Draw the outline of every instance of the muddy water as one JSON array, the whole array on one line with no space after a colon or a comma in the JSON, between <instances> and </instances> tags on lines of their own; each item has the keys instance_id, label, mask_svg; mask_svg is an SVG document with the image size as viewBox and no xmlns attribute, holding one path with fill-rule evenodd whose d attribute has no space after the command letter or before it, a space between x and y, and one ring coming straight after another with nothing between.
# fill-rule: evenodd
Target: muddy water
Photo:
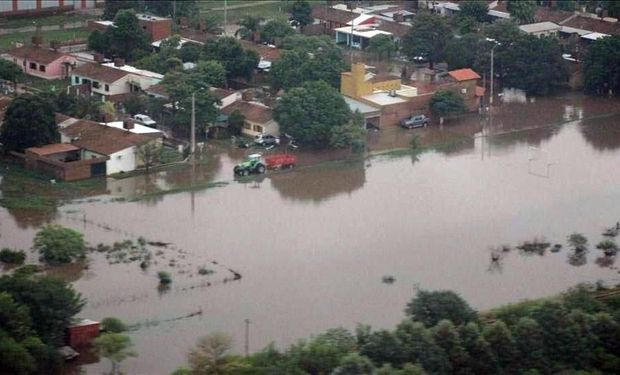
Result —
<instances>
[{"instance_id":1,"label":"muddy water","mask_svg":"<svg viewBox=\"0 0 620 375\"><path fill-rule=\"evenodd\" d=\"M63 270L89 301L81 316L96 319L114 315L140 327L130 334L141 357L128 360L123 366L125 373L167 373L185 362L186 353L200 335L222 330L234 335L237 352L243 353L245 318L250 320L250 350L257 350L272 341L282 346L334 326L354 327L357 322L390 328L403 317L403 309L417 288L457 290L477 309L556 293L581 281L618 281L620 275L614 265L602 267L596 263L597 249L589 251L586 263L577 267L569 264L567 250L542 256L522 256L513 251L493 266L490 261L491 248L504 244L513 245L537 237L564 244L568 233L582 231L594 244L600 240L602 230L620 219L620 115L590 119L595 115L620 110L618 102L571 96L523 103L505 103L486 121L474 116L457 122L411 131L394 129L370 135L370 152L406 145L414 132L426 143L444 145L416 157L385 155L362 161L327 163L317 167L308 166L318 160L341 157L336 154L300 153L302 166L296 170L241 182L230 179L232 166L246 151L210 145L206 165L172 171L145 179L141 177L108 182L107 193L63 205L46 219L83 231L91 244L142 237L172 243L166 247L152 247L154 263L145 271L135 262L110 265L103 253L93 253L87 271ZM28 248L37 225L28 220L31 216L1 209L0 244ZM229 184L130 202L112 199L177 188L188 183L201 184L223 180ZM158 291L156 273L164 269L173 275L173 286L167 291ZM109 366L105 363L84 365L89 373L99 373ZM383 275L393 275L396 283L389 285L380 282ZM210 275L198 275L201 265L216 272ZM242 277L234 281L234 271Z\"/></svg>"}]
</instances>

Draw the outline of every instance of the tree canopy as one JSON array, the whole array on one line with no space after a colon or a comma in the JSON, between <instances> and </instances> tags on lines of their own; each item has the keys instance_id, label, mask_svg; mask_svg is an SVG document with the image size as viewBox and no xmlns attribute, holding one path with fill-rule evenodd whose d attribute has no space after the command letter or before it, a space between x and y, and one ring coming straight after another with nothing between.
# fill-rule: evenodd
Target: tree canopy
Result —
<instances>
[{"instance_id":1,"label":"tree canopy","mask_svg":"<svg viewBox=\"0 0 620 375\"><path fill-rule=\"evenodd\" d=\"M303 29L307 25L312 23L313 19L311 14L312 12L312 8L309 2L305 0L296 0L293 4L290 11L292 20L293 20Z\"/></svg>"},{"instance_id":2,"label":"tree canopy","mask_svg":"<svg viewBox=\"0 0 620 375\"><path fill-rule=\"evenodd\" d=\"M403 38L402 43L402 51L411 59L418 57L422 57L428 60L432 69L434 63L439 61L443 58L446 45L452 36L452 32L442 16L434 14L424 13L420 13L413 19L413 25L408 32Z\"/></svg>"},{"instance_id":3,"label":"tree canopy","mask_svg":"<svg viewBox=\"0 0 620 375\"><path fill-rule=\"evenodd\" d=\"M440 321L446 319L458 325L477 320L477 314L459 295L451 291L430 291L420 290L417 295L407 306L406 311L407 315L411 317L412 320L421 322L428 326L436 325ZM440 91L437 95L443 93L443 97L451 97L451 91Z\"/></svg>"},{"instance_id":4,"label":"tree canopy","mask_svg":"<svg viewBox=\"0 0 620 375\"><path fill-rule=\"evenodd\" d=\"M39 231L34 238L34 249L39 252L43 261L50 264L56 264L69 263L75 260L84 258L86 250L86 244L81 233L69 228L65 228L57 225L48 225Z\"/></svg>"},{"instance_id":5,"label":"tree canopy","mask_svg":"<svg viewBox=\"0 0 620 375\"><path fill-rule=\"evenodd\" d=\"M488 17L488 5L486 1L482 0L468 0L459 2L460 11L459 15L465 17L470 17L479 22L484 22Z\"/></svg>"},{"instance_id":6,"label":"tree canopy","mask_svg":"<svg viewBox=\"0 0 620 375\"><path fill-rule=\"evenodd\" d=\"M289 134L301 143L325 146L329 144L333 129L346 125L351 120L351 113L348 106L338 91L325 82L321 81L306 82L302 87L296 87L286 92L274 109L274 116L279 125L282 132Z\"/></svg>"},{"instance_id":7,"label":"tree canopy","mask_svg":"<svg viewBox=\"0 0 620 375\"><path fill-rule=\"evenodd\" d=\"M4 122L0 130L0 142L3 146L4 152L13 151L22 151L27 148L32 147L37 147L52 143L58 143L61 139L55 122L54 113L54 107L51 101L41 95L37 95L23 94L13 100L6 111Z\"/></svg>"},{"instance_id":8,"label":"tree canopy","mask_svg":"<svg viewBox=\"0 0 620 375\"><path fill-rule=\"evenodd\" d=\"M0 79L7 80L7 81L16 82L18 78L22 76L23 73L19 66L12 62L2 59L4 60L0 60Z\"/></svg>"},{"instance_id":9,"label":"tree canopy","mask_svg":"<svg viewBox=\"0 0 620 375\"><path fill-rule=\"evenodd\" d=\"M212 60L220 62L224 66L226 73L228 79L235 78L241 78L250 79L260 60L258 53L252 50L244 50L240 43L233 37L221 37L213 41L208 41L203 48L203 52L205 60Z\"/></svg>"},{"instance_id":10,"label":"tree canopy","mask_svg":"<svg viewBox=\"0 0 620 375\"><path fill-rule=\"evenodd\" d=\"M341 73L347 69L346 64L343 59L341 49L335 45L333 41L318 37L307 37L299 35L294 35L284 39L283 44L285 50L282 55L282 58L273 63L270 73L270 78L273 89L277 90L282 88L287 89L300 86L305 82L322 80L328 83L333 87L339 87Z\"/></svg>"},{"instance_id":11,"label":"tree canopy","mask_svg":"<svg viewBox=\"0 0 620 375\"><path fill-rule=\"evenodd\" d=\"M278 18L268 21L263 27L261 34L261 39L266 42L273 44L277 41L281 41L285 37L294 34L294 30L286 19Z\"/></svg>"},{"instance_id":12,"label":"tree canopy","mask_svg":"<svg viewBox=\"0 0 620 375\"><path fill-rule=\"evenodd\" d=\"M393 41L391 36L383 34L379 34L371 38L369 44L367 48L367 52L372 53L376 58L380 60L384 58L390 59L393 54L398 50L397 44Z\"/></svg>"},{"instance_id":13,"label":"tree canopy","mask_svg":"<svg viewBox=\"0 0 620 375\"><path fill-rule=\"evenodd\" d=\"M526 24L534 22L534 16L536 11L537 5L535 0L507 0L507 9L511 16L517 20L519 24Z\"/></svg>"},{"instance_id":14,"label":"tree canopy","mask_svg":"<svg viewBox=\"0 0 620 375\"><path fill-rule=\"evenodd\" d=\"M620 95L620 36L611 36L599 39L592 43L583 61L584 77L584 88L586 93L596 95L604 95L611 92L615 95Z\"/></svg>"},{"instance_id":15,"label":"tree canopy","mask_svg":"<svg viewBox=\"0 0 620 375\"><path fill-rule=\"evenodd\" d=\"M99 52L111 57L120 57L130 61L134 60L146 54L150 47L149 37L139 24L138 19L132 9L123 9L116 11L114 18L115 27L109 27L104 33L94 30L88 38L89 47Z\"/></svg>"}]
</instances>

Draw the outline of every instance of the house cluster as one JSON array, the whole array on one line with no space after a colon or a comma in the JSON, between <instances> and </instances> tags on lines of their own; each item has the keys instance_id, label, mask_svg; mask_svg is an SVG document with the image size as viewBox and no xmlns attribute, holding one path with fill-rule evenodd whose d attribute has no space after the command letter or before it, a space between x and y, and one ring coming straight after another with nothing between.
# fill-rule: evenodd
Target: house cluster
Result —
<instances>
[{"instance_id":1,"label":"house cluster","mask_svg":"<svg viewBox=\"0 0 620 375\"><path fill-rule=\"evenodd\" d=\"M413 113L423 113L428 112L431 98L438 90L451 90L462 96L469 111L475 111L479 108L485 89L477 84L481 77L471 69L462 69L444 72L427 69L420 70L414 80L407 84L403 83L401 78L390 74L376 74L369 71L373 68L362 63L357 63L352 65L350 72L342 72L341 77L341 93L352 111L358 110L362 113L371 127L380 128L397 125L405 118L409 117Z\"/></svg>"},{"instance_id":2,"label":"house cluster","mask_svg":"<svg viewBox=\"0 0 620 375\"><path fill-rule=\"evenodd\" d=\"M394 4L384 4L365 6L358 6L350 9L344 4L337 4L333 5L315 5L312 10L313 24L307 26L305 32L312 34L326 34L334 36L337 43L359 49L365 49L369 44L371 38L378 35L387 35L397 42L405 36L411 27L410 22L415 14L410 9L411 4L398 5Z\"/></svg>"}]
</instances>

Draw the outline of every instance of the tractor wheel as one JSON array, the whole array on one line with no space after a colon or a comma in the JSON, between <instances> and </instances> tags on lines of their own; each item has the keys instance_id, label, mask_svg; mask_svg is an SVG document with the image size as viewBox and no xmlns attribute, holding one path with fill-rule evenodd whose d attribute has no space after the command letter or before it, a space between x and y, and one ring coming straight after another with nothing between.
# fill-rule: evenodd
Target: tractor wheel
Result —
<instances>
[{"instance_id":1,"label":"tractor wheel","mask_svg":"<svg viewBox=\"0 0 620 375\"><path fill-rule=\"evenodd\" d=\"M242 177L243 176L247 176L249 173L247 169L242 169L240 173Z\"/></svg>"},{"instance_id":2,"label":"tractor wheel","mask_svg":"<svg viewBox=\"0 0 620 375\"><path fill-rule=\"evenodd\" d=\"M255 169L257 173L261 174L265 172L265 166L262 164L258 164Z\"/></svg>"},{"instance_id":3,"label":"tractor wheel","mask_svg":"<svg viewBox=\"0 0 620 375\"><path fill-rule=\"evenodd\" d=\"M233 169L235 175L240 175L240 168L238 167L234 167L234 171Z\"/></svg>"}]
</instances>

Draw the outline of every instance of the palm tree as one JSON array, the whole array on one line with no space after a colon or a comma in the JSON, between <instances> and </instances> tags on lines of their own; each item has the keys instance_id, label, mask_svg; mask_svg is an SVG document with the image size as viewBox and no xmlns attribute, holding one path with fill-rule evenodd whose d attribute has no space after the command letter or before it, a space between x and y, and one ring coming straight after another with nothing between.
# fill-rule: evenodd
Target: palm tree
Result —
<instances>
[{"instance_id":1,"label":"palm tree","mask_svg":"<svg viewBox=\"0 0 620 375\"><path fill-rule=\"evenodd\" d=\"M246 15L237 23L242 27L234 34L239 36L243 39L248 39L254 42L259 39L258 37L261 27L261 23L263 20L263 18L258 16Z\"/></svg>"}]
</instances>

